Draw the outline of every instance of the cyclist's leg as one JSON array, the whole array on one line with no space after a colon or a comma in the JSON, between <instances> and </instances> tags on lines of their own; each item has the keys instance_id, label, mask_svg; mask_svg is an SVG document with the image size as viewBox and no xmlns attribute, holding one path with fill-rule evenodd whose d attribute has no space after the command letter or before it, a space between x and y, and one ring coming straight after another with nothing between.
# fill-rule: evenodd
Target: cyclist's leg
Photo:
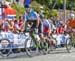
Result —
<instances>
[{"instance_id":1,"label":"cyclist's leg","mask_svg":"<svg viewBox=\"0 0 75 61\"><path fill-rule=\"evenodd\" d=\"M49 40L49 44L55 46L56 44L56 40L54 39L53 38L51 34L49 35L47 35L47 36ZM49 33L48 32L48 34L49 34Z\"/></svg>"},{"instance_id":2,"label":"cyclist's leg","mask_svg":"<svg viewBox=\"0 0 75 61\"><path fill-rule=\"evenodd\" d=\"M41 48L40 43L35 36L33 31L31 32L29 32L29 33L36 45L37 46L40 48ZM33 27L32 29L34 29ZM33 45L33 47L34 47L34 46Z\"/></svg>"},{"instance_id":3,"label":"cyclist's leg","mask_svg":"<svg viewBox=\"0 0 75 61\"><path fill-rule=\"evenodd\" d=\"M41 40L44 44L44 46L48 47L47 46L46 40L43 33L43 29L41 25L38 27L38 33Z\"/></svg>"}]
</instances>

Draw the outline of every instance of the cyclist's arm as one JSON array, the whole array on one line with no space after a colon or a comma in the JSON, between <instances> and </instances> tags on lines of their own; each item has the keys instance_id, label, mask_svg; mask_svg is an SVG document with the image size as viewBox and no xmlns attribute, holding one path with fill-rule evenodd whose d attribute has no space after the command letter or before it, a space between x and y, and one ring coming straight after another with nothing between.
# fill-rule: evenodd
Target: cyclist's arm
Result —
<instances>
[{"instance_id":1,"label":"cyclist's arm","mask_svg":"<svg viewBox=\"0 0 75 61\"><path fill-rule=\"evenodd\" d=\"M40 21L40 19L39 16L36 22L36 28L38 28Z\"/></svg>"},{"instance_id":2,"label":"cyclist's arm","mask_svg":"<svg viewBox=\"0 0 75 61\"><path fill-rule=\"evenodd\" d=\"M23 30L26 30L28 25L28 22L26 20L24 23L24 27L25 29Z\"/></svg>"},{"instance_id":3,"label":"cyclist's arm","mask_svg":"<svg viewBox=\"0 0 75 61\"><path fill-rule=\"evenodd\" d=\"M47 22L48 26L49 25L48 33L49 37L51 33L52 28L51 30L51 25L48 19Z\"/></svg>"},{"instance_id":4,"label":"cyclist's arm","mask_svg":"<svg viewBox=\"0 0 75 61\"><path fill-rule=\"evenodd\" d=\"M25 31L28 24L27 20L27 16L25 14L24 21L24 29Z\"/></svg>"}]
</instances>

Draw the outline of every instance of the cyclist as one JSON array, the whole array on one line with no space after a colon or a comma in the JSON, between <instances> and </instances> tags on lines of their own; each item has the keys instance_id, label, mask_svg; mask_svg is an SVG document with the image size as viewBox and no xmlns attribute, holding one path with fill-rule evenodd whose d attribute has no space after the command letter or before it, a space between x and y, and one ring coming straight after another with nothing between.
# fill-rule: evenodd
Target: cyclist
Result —
<instances>
[{"instance_id":1,"label":"cyclist","mask_svg":"<svg viewBox=\"0 0 75 61\"><path fill-rule=\"evenodd\" d=\"M43 25L43 31L44 35L49 37L51 32L51 23L50 25L48 18L47 20L43 14L42 14L40 18L41 18Z\"/></svg>"},{"instance_id":2,"label":"cyclist","mask_svg":"<svg viewBox=\"0 0 75 61\"><path fill-rule=\"evenodd\" d=\"M46 46L46 42L43 36L42 29L42 24L40 18L36 12L32 10L31 11L31 7L29 5L25 7L26 11L25 16L25 31L27 26L27 25L31 23L33 24L29 26L32 28L30 29L35 29L36 33L38 33L38 34L40 38L44 43L44 46ZM36 40L32 35L32 32L30 32L31 37L33 37L34 41L36 41ZM40 48L41 48L40 44L36 43Z\"/></svg>"},{"instance_id":3,"label":"cyclist","mask_svg":"<svg viewBox=\"0 0 75 61\"><path fill-rule=\"evenodd\" d=\"M52 30L52 23L49 23L51 22L47 19L46 19L44 15L41 15L41 17L43 24L43 33L46 38L47 36L47 38L49 41L49 45L55 45L55 40L53 40L51 36Z\"/></svg>"}]
</instances>

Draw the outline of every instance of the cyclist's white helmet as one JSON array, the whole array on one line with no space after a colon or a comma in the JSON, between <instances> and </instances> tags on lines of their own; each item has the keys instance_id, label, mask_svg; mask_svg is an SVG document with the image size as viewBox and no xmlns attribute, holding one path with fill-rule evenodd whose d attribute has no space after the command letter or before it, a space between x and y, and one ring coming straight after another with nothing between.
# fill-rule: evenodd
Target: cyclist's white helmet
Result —
<instances>
[{"instance_id":1,"label":"cyclist's white helmet","mask_svg":"<svg viewBox=\"0 0 75 61\"><path fill-rule=\"evenodd\" d=\"M71 13L69 17L69 19L71 19L75 17L74 13Z\"/></svg>"}]
</instances>

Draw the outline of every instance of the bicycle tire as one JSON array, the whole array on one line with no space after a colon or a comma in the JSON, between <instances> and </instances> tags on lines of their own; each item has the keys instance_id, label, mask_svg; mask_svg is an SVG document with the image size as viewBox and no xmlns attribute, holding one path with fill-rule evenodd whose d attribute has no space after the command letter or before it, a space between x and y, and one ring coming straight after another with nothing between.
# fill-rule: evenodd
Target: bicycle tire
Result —
<instances>
[{"instance_id":1,"label":"bicycle tire","mask_svg":"<svg viewBox=\"0 0 75 61\"><path fill-rule=\"evenodd\" d=\"M67 39L66 42L66 49L69 54L71 51L72 46L72 42L71 39Z\"/></svg>"},{"instance_id":2,"label":"bicycle tire","mask_svg":"<svg viewBox=\"0 0 75 61\"><path fill-rule=\"evenodd\" d=\"M0 55L3 57L8 57L11 53L12 50L12 46L10 40L6 39L2 39L1 38L0 43L6 43L2 41L6 41L8 43L6 47L4 44L2 44L2 48L0 50ZM10 47L7 47L8 46Z\"/></svg>"},{"instance_id":3,"label":"bicycle tire","mask_svg":"<svg viewBox=\"0 0 75 61\"><path fill-rule=\"evenodd\" d=\"M35 44L35 43L31 38L30 43L29 42L29 37L27 40L26 38L25 44L25 48L26 52L29 57L32 57L38 54L38 47L37 46L34 48L32 48L33 44ZM28 42L30 45L31 46L26 46L28 45Z\"/></svg>"},{"instance_id":4,"label":"bicycle tire","mask_svg":"<svg viewBox=\"0 0 75 61\"><path fill-rule=\"evenodd\" d=\"M55 51L56 50L56 46L55 45L51 45L53 44L49 42L51 41L47 40L48 46L48 54L50 54L50 53Z\"/></svg>"}]
</instances>

